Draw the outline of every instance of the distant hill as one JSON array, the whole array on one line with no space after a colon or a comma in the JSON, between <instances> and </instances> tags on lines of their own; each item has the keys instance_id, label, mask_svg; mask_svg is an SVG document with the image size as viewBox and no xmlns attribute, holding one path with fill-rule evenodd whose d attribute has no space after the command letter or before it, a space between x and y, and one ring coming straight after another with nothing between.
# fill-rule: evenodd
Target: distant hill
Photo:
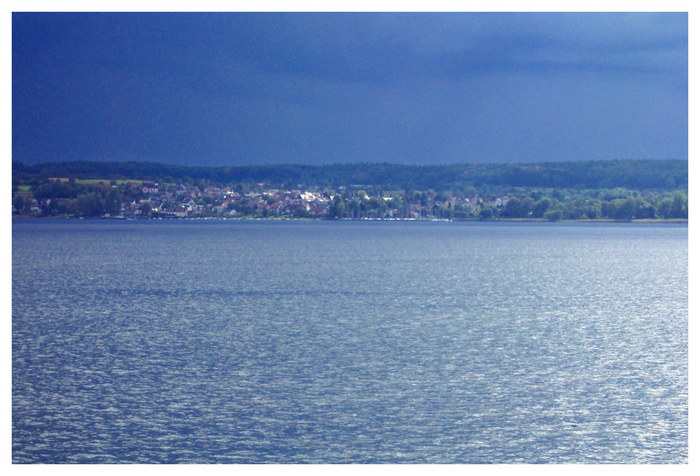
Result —
<instances>
[{"instance_id":1,"label":"distant hill","mask_svg":"<svg viewBox=\"0 0 700 476\"><path fill-rule=\"evenodd\" d=\"M251 183L264 183L270 186L293 188L300 187L349 187L358 186L395 190L412 189L423 190L432 189L437 191L473 187L481 189L488 187L510 188L517 187L585 189L607 189L619 187L641 190L688 190L688 160L606 160L539 163L498 163L472 164L464 163L422 166L379 163L337 164L319 166L290 164L228 167L181 166L146 162L57 162L32 165L12 162L13 184L51 177L70 177L78 179L122 179L187 182L201 180L222 184Z\"/></svg>"}]
</instances>

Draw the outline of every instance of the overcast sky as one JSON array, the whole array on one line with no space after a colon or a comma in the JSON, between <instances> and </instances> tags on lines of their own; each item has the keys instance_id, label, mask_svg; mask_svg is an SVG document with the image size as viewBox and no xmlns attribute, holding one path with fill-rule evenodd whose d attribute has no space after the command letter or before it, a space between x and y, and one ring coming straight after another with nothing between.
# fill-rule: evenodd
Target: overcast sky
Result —
<instances>
[{"instance_id":1,"label":"overcast sky","mask_svg":"<svg viewBox=\"0 0 700 476\"><path fill-rule=\"evenodd\" d=\"M310 164L372 162L423 164L465 162L520 162L628 158L688 158L688 19L686 14L611 14L607 13L521 14L190 14L13 14L13 160L31 163L63 160L150 161L187 165Z\"/></svg>"}]
</instances>

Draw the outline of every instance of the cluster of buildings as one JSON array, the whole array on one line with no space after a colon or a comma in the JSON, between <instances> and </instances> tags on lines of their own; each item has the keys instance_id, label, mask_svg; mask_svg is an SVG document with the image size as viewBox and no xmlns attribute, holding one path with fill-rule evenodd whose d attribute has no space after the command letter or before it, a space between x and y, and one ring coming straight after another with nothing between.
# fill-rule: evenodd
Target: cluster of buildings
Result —
<instances>
[{"instance_id":1,"label":"cluster of buildings","mask_svg":"<svg viewBox=\"0 0 700 476\"><path fill-rule=\"evenodd\" d=\"M429 191L381 192L369 192L341 187L336 190L328 190L298 188L289 190L269 187L264 184L245 187L241 184L234 186L217 186L209 184L139 182L76 181L70 182L65 179L49 179L41 184L13 190L13 214L43 216L109 217L132 218L317 218L360 219L464 219L477 217L486 208L497 210L505 206L509 197L467 197Z\"/></svg>"},{"instance_id":2,"label":"cluster of buildings","mask_svg":"<svg viewBox=\"0 0 700 476\"><path fill-rule=\"evenodd\" d=\"M123 204L122 209L123 214L136 216L148 214L152 216L181 218L188 217L209 217L272 216L299 215L317 217L327 215L332 197L322 193L298 190L284 191L274 189L259 191L244 191L226 187L208 186L202 190L196 186L181 184L169 187L145 182L139 185L144 197L139 200Z\"/></svg>"},{"instance_id":3,"label":"cluster of buildings","mask_svg":"<svg viewBox=\"0 0 700 476\"><path fill-rule=\"evenodd\" d=\"M446 219L460 217L476 216L482 206L502 207L507 201L507 197L487 199L480 197L451 197L447 199L434 193L423 194L422 199L406 199L405 195L397 193L385 193L370 195L363 191L349 191L342 188L337 192L296 189L286 190L265 187L261 184L254 190L244 190L240 187L227 187L207 186L202 189L194 185L183 184L164 186L157 183L144 182L140 184L131 182L129 186L139 188L143 196L138 200L122 203L122 216L146 216L168 218L209 217L232 218L249 217L274 218L315 218L422 219Z\"/></svg>"}]
</instances>

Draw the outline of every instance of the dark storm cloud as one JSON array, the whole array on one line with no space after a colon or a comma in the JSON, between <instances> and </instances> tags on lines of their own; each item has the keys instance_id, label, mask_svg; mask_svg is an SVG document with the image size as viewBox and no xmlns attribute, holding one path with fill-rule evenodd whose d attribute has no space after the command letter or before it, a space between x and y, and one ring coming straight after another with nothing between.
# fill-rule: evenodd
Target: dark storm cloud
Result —
<instances>
[{"instance_id":1,"label":"dark storm cloud","mask_svg":"<svg viewBox=\"0 0 700 476\"><path fill-rule=\"evenodd\" d=\"M13 14L13 158L29 162L53 160L156 160L164 162L222 164L297 162L309 163L375 161L422 163L435 162L687 157L687 14L435 14Z\"/></svg>"}]
</instances>

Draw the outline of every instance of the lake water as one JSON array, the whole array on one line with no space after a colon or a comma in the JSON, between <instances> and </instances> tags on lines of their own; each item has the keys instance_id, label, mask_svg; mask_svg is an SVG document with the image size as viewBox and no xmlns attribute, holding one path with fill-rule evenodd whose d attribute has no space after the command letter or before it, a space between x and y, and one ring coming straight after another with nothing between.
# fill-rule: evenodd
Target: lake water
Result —
<instances>
[{"instance_id":1,"label":"lake water","mask_svg":"<svg viewBox=\"0 0 700 476\"><path fill-rule=\"evenodd\" d=\"M688 463L688 230L686 225L376 222L281 222L12 220L12 458L14 463L181 463Z\"/></svg>"}]
</instances>

